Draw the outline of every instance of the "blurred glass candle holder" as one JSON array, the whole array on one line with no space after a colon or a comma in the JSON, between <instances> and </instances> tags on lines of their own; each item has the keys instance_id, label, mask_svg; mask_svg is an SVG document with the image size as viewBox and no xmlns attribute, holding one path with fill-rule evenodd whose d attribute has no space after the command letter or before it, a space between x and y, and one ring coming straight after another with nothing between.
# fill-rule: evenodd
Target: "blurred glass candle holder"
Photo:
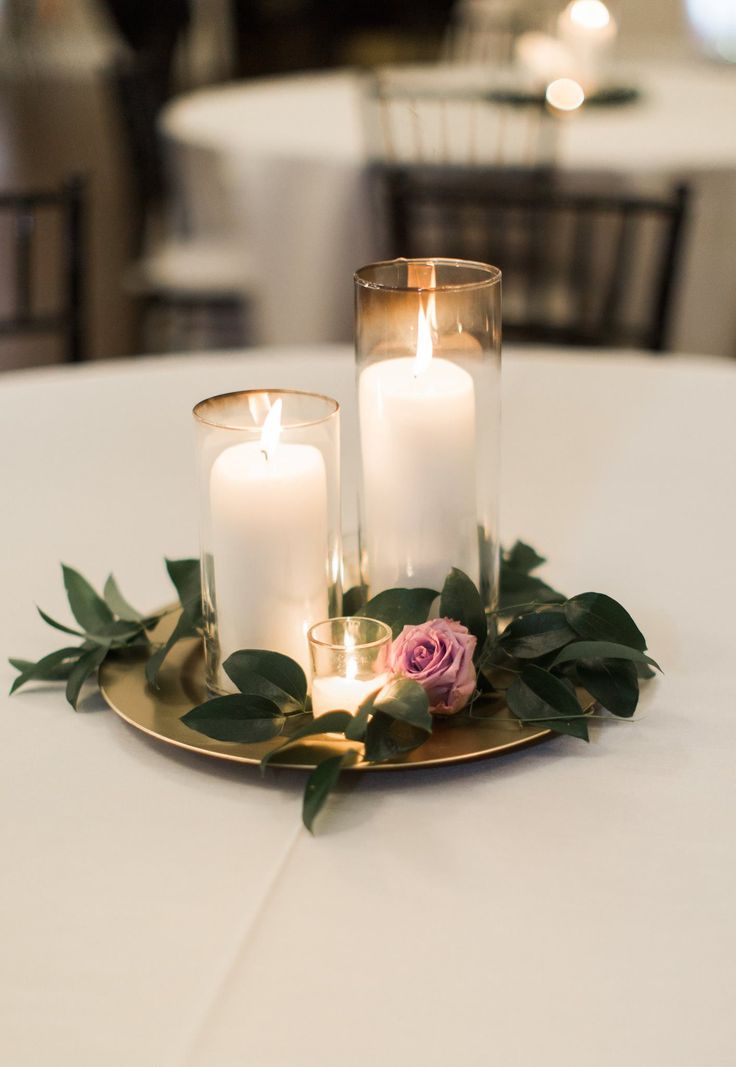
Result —
<instances>
[{"instance_id":1,"label":"blurred glass candle holder","mask_svg":"<svg viewBox=\"0 0 736 1067\"><path fill-rule=\"evenodd\" d=\"M307 630L314 622L341 608L340 569L339 404L330 397L284 389L235 392L209 398L195 407L199 469L200 527L207 684L212 691L226 693L236 690L221 666L230 654L240 649L264 649L289 655L308 672Z\"/></svg>"},{"instance_id":2,"label":"blurred glass candle holder","mask_svg":"<svg viewBox=\"0 0 736 1067\"><path fill-rule=\"evenodd\" d=\"M442 259L399 259L365 266L356 273L356 349L362 468L360 542L362 578L372 596L391 587L427 587L440 590L450 567L459 567L478 585L487 609L495 608L498 586L498 507L501 341L501 271L488 264Z\"/></svg>"},{"instance_id":3,"label":"blurred glass candle holder","mask_svg":"<svg viewBox=\"0 0 736 1067\"><path fill-rule=\"evenodd\" d=\"M343 710L355 714L360 706L367 698L381 689L387 682L392 633L390 627L378 620L360 617L338 617L319 622L310 628L308 635L312 677L312 710L315 718L334 710Z\"/></svg>"}]
</instances>

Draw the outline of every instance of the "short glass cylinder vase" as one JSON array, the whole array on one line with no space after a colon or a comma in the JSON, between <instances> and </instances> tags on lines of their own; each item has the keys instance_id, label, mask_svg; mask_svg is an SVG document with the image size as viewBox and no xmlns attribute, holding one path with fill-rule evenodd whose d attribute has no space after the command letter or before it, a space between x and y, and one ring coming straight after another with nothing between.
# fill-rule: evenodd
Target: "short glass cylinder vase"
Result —
<instances>
[{"instance_id":1,"label":"short glass cylinder vase","mask_svg":"<svg viewBox=\"0 0 736 1067\"><path fill-rule=\"evenodd\" d=\"M312 681L312 710L315 718L332 710L343 710L355 714L364 701L383 687L387 681L392 632L389 626L378 620L360 617L339 617L325 620L313 626L308 632Z\"/></svg>"},{"instance_id":2,"label":"short glass cylinder vase","mask_svg":"<svg viewBox=\"0 0 736 1067\"><path fill-rule=\"evenodd\" d=\"M360 545L362 579L371 597L390 587L425 587L440 590L450 568L459 567L477 584L488 611L497 603L499 554L498 525L501 359L501 271L490 265L449 259L395 260L365 266L355 274L356 312L356 349L361 446L361 500Z\"/></svg>"},{"instance_id":3,"label":"short glass cylinder vase","mask_svg":"<svg viewBox=\"0 0 736 1067\"><path fill-rule=\"evenodd\" d=\"M209 689L220 694L236 691L222 666L229 656L239 649L263 649L282 653L297 661L308 675L309 662L306 632L315 622L341 609L340 478L339 404L333 398L285 389L227 393L202 401L194 407L198 453L202 587L205 622L206 679Z\"/></svg>"}]
</instances>

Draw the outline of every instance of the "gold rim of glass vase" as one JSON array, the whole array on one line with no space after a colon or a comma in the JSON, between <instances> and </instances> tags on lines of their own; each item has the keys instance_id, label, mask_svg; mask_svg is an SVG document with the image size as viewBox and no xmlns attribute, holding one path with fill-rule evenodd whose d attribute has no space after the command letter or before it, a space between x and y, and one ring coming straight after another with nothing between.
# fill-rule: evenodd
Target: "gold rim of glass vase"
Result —
<instances>
[{"instance_id":1,"label":"gold rim of glass vase","mask_svg":"<svg viewBox=\"0 0 736 1067\"><path fill-rule=\"evenodd\" d=\"M214 758L257 765L267 753L278 746L304 723L302 715L288 716L283 733L268 741L250 744L217 741L186 727L180 717L206 699L204 648L200 638L179 641L168 656L160 672L158 691L149 687L145 674L146 655L144 649L127 650L103 662L99 674L99 685L104 699L115 713L132 726L167 744ZM501 704L485 718L471 718L460 715L437 720L433 733L421 747L386 762L373 765L362 760L346 769L361 771L397 770L454 764L499 755L543 742L557 736L550 729L523 725ZM273 765L309 771L323 759L355 746L343 740L317 737L303 740L284 752ZM179 616L173 612L163 620L153 635L155 641L165 640Z\"/></svg>"}]
</instances>

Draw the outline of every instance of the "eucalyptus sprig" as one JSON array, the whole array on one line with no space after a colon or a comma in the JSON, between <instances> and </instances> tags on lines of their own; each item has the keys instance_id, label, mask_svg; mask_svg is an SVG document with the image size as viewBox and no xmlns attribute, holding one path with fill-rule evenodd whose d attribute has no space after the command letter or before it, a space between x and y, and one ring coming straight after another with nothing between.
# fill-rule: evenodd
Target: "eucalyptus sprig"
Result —
<instances>
[{"instance_id":1,"label":"eucalyptus sprig","mask_svg":"<svg viewBox=\"0 0 736 1067\"><path fill-rule=\"evenodd\" d=\"M518 541L501 555L499 608L487 614L478 589L467 575L453 567L439 591L427 588L385 590L366 602L361 586L346 593L351 612L386 622L395 639L405 626L425 623L438 600L438 615L462 623L476 638L477 689L460 715L485 719L501 697L512 714L520 720L588 741L588 715L577 694L582 688L613 715L630 719L638 704L640 679L651 677L658 665L647 653L646 640L627 610L604 593L586 592L568 599L533 573L546 561L530 546ZM428 739L434 726L426 691L416 680L396 677L362 704L355 715L339 708L313 719L306 676L300 664L279 652L253 649L234 652L222 666L237 691L194 707L181 718L190 729L224 742L257 743L282 738L282 743L270 748L260 763L263 770L298 744L326 734L343 739L340 750L321 760L307 779L302 818L309 830L344 769L357 761L380 763L416 749ZM54 628L82 639L80 644L56 650L35 663L15 658L10 661L18 671L11 693L32 680L66 682L66 698L76 708L82 686L108 655L141 646L149 652L146 668L148 683L156 687L160 666L177 641L204 631L198 560L165 561L177 593L179 617L168 641L154 646L150 634L167 612L144 616L123 597L112 574L107 580L101 597L75 569L62 567L70 608L79 629L58 622L39 609L42 618Z\"/></svg>"},{"instance_id":2,"label":"eucalyptus sprig","mask_svg":"<svg viewBox=\"0 0 736 1067\"><path fill-rule=\"evenodd\" d=\"M649 677L657 663L646 654L646 641L627 610L607 595L590 591L568 599L531 573L546 561L531 547L519 541L501 557L501 608L487 616L479 591L469 577L456 567L449 572L441 591L425 588L385 590L359 607L359 590L351 591L355 613L387 623L395 639L405 626L425 623L439 597L438 615L461 622L477 639L475 658L479 689L462 713L471 718L487 717L488 698L503 696L509 711L521 721L588 741L588 713L578 697L577 688L583 688L615 716L630 717L637 707L640 677ZM299 665L278 653L236 652L223 666L240 693L206 702L183 717L185 724L218 740L260 741L281 736L289 713L303 714L304 722L260 761L263 769L300 741L327 733L352 743L343 753L331 754L319 763L307 781L302 817L309 830L344 768L359 759L377 764L423 745L434 728L426 692L415 680L396 678L361 706L355 716L339 708L315 719L307 718L307 681ZM499 632L498 620L511 619Z\"/></svg>"},{"instance_id":3,"label":"eucalyptus sprig","mask_svg":"<svg viewBox=\"0 0 736 1067\"><path fill-rule=\"evenodd\" d=\"M168 573L177 591L179 602L180 617L169 640L160 647L152 643L149 635L167 612L146 616L133 607L122 594L113 575L108 576L101 596L80 573L68 566L62 565L63 580L70 609L78 628L58 622L41 609L37 609L42 619L55 629L82 639L80 643L62 648L43 657L35 662L19 658L10 658L10 663L19 672L11 686L11 694L30 681L66 682L66 699L76 710L83 685L97 670L105 658L114 651L139 647L150 649L151 654L146 667L146 674L152 686L157 684L158 671L166 655L180 637L196 635L202 629L202 608L198 559L165 560Z\"/></svg>"}]
</instances>

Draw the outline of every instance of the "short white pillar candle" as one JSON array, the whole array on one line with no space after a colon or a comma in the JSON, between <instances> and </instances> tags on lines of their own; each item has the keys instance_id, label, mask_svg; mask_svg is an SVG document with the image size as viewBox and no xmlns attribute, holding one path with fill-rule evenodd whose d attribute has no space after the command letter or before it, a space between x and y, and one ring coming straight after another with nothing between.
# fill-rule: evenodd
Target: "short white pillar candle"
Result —
<instances>
[{"instance_id":1,"label":"short white pillar candle","mask_svg":"<svg viewBox=\"0 0 736 1067\"><path fill-rule=\"evenodd\" d=\"M278 443L280 402L276 402L265 422L261 442L247 442L228 447L215 459L210 476L211 539L218 634L222 662L235 650L247 648L265 649L284 653L308 669L307 631L310 625L327 614L327 490L325 464L321 452L311 444ZM222 674L222 688L233 688L227 677Z\"/></svg>"}]
</instances>

